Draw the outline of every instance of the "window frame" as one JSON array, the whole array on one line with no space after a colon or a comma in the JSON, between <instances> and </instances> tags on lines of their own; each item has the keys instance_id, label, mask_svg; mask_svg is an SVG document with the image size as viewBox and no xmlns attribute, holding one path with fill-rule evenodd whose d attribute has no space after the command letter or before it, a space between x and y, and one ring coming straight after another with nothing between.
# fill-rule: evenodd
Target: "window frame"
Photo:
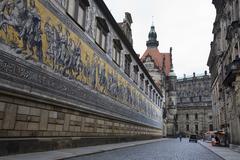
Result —
<instances>
[{"instance_id":1,"label":"window frame","mask_svg":"<svg viewBox=\"0 0 240 160\"><path fill-rule=\"evenodd\" d=\"M97 39L97 35L95 39L95 40L97 44L102 50L106 51L107 47L107 33L108 32L104 31L103 27L100 26L102 25L97 24L97 30L99 30L99 39ZM105 39L103 42L103 37L105 37Z\"/></svg>"},{"instance_id":2,"label":"window frame","mask_svg":"<svg viewBox=\"0 0 240 160\"><path fill-rule=\"evenodd\" d=\"M105 19L98 16L96 16L96 28L95 39L95 43L106 53L107 48L107 44L109 29L108 25ZM99 37L98 35L99 32ZM103 39L104 36L104 41Z\"/></svg>"},{"instance_id":3,"label":"window frame","mask_svg":"<svg viewBox=\"0 0 240 160\"><path fill-rule=\"evenodd\" d=\"M195 120L198 120L198 115L199 114L195 113Z\"/></svg>"},{"instance_id":4,"label":"window frame","mask_svg":"<svg viewBox=\"0 0 240 160\"><path fill-rule=\"evenodd\" d=\"M140 84L139 85L141 90L143 91L144 89L144 74L142 72L140 75Z\"/></svg>"},{"instance_id":5,"label":"window frame","mask_svg":"<svg viewBox=\"0 0 240 160\"><path fill-rule=\"evenodd\" d=\"M66 14L69 15L70 18L83 30L85 30L86 23L87 9L90 5L88 1L89 0L69 0L67 2L66 10ZM82 24L80 24L78 20L79 16L79 7L81 7L83 11ZM71 14L69 8L70 4L69 6L70 1L72 2L70 3L74 2L74 4L75 4L73 8L74 10L73 14L72 12Z\"/></svg>"},{"instance_id":6,"label":"window frame","mask_svg":"<svg viewBox=\"0 0 240 160\"><path fill-rule=\"evenodd\" d=\"M152 101L152 90L153 88L151 84L150 83L149 90L149 97Z\"/></svg>"},{"instance_id":7,"label":"window frame","mask_svg":"<svg viewBox=\"0 0 240 160\"><path fill-rule=\"evenodd\" d=\"M129 54L126 54L125 57L124 70L124 71L130 78L131 70L131 62L132 62L131 58Z\"/></svg>"},{"instance_id":8,"label":"window frame","mask_svg":"<svg viewBox=\"0 0 240 160\"><path fill-rule=\"evenodd\" d=\"M134 72L133 76L133 80L135 84L138 84L138 80L139 74L138 76L139 69L138 65L134 65L133 68L133 74Z\"/></svg>"},{"instance_id":9,"label":"window frame","mask_svg":"<svg viewBox=\"0 0 240 160\"><path fill-rule=\"evenodd\" d=\"M149 81L147 79L145 82L145 94L148 95L149 95Z\"/></svg>"},{"instance_id":10,"label":"window frame","mask_svg":"<svg viewBox=\"0 0 240 160\"><path fill-rule=\"evenodd\" d=\"M198 132L199 130L198 124L195 124L195 132Z\"/></svg>"},{"instance_id":11,"label":"window frame","mask_svg":"<svg viewBox=\"0 0 240 160\"><path fill-rule=\"evenodd\" d=\"M122 56L120 55L122 55L121 51L123 50L120 40L116 39L113 39L113 47L112 58L115 63L119 66L121 66Z\"/></svg>"}]
</instances>

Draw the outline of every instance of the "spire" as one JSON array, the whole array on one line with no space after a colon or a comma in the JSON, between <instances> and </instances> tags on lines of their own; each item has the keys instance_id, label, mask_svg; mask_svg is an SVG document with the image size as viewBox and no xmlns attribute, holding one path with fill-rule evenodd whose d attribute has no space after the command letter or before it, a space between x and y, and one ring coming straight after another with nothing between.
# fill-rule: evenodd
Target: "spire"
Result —
<instances>
[{"instance_id":1,"label":"spire","mask_svg":"<svg viewBox=\"0 0 240 160\"><path fill-rule=\"evenodd\" d=\"M176 75L174 71L172 60L172 47L170 47L170 55L171 67L169 75L171 77L176 77Z\"/></svg>"},{"instance_id":2,"label":"spire","mask_svg":"<svg viewBox=\"0 0 240 160\"><path fill-rule=\"evenodd\" d=\"M157 40L157 33L155 32L155 28L153 24L151 27L151 29L148 35L148 40L146 44L148 48L157 48L159 44L159 42Z\"/></svg>"}]
</instances>

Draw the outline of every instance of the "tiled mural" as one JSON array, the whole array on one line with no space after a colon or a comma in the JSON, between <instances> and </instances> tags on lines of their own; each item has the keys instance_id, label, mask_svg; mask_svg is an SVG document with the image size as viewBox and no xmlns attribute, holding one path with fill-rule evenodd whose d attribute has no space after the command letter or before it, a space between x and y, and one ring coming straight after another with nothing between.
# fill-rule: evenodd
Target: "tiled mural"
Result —
<instances>
[{"instance_id":1,"label":"tiled mural","mask_svg":"<svg viewBox=\"0 0 240 160\"><path fill-rule=\"evenodd\" d=\"M38 0L0 0L0 42L6 47L14 51L14 54L19 56L27 61L36 63L44 66L56 74L60 74L66 78L76 81L116 100L121 103L125 104L136 111L154 120L159 121L161 118L161 110L155 105L138 89L137 89L109 64L104 60L85 42L71 30L66 26L50 11Z\"/></svg>"}]
</instances>

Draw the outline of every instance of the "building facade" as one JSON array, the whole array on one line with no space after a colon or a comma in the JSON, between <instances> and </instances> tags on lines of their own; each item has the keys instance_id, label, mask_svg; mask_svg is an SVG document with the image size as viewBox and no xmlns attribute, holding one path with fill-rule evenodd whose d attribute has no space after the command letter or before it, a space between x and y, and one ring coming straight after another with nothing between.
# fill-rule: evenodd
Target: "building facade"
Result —
<instances>
[{"instance_id":1,"label":"building facade","mask_svg":"<svg viewBox=\"0 0 240 160\"><path fill-rule=\"evenodd\" d=\"M1 0L0 5L0 132L0 155L36 151L82 146L86 144L91 145L110 142L118 142L123 140L152 138L162 136L163 128L163 94L149 74L132 47L131 27L132 19L130 14L126 12L124 22L117 24L103 0ZM24 146L32 146L31 149Z\"/></svg>"},{"instance_id":2,"label":"building facade","mask_svg":"<svg viewBox=\"0 0 240 160\"><path fill-rule=\"evenodd\" d=\"M188 136L192 134L197 134L198 136L202 136L205 132L214 130L213 129L213 125L211 97L211 78L205 71L205 74L201 76L196 76L194 72L194 75L190 77L185 77L181 79L178 79L176 84L177 92L177 115L175 120L177 125L177 133L179 133L183 135Z\"/></svg>"},{"instance_id":3,"label":"building facade","mask_svg":"<svg viewBox=\"0 0 240 160\"><path fill-rule=\"evenodd\" d=\"M162 103L165 105L163 106L164 112L164 125L163 129L164 133L163 132L164 136L175 136L176 131L175 128L174 120L176 112L176 83L177 77L175 73L174 73L172 61L172 48L170 48L170 52L168 53L161 53L158 49L159 43L157 40L157 34L154 26L151 26L151 28L148 36L148 40L146 43L147 48L143 55L142 54L141 60L153 79L159 88L162 92L164 97Z\"/></svg>"},{"instance_id":4,"label":"building facade","mask_svg":"<svg viewBox=\"0 0 240 160\"><path fill-rule=\"evenodd\" d=\"M239 0L213 0L213 3L216 9L216 16L214 24L213 29L214 38L211 44L211 49L210 54L208 60L208 64L212 77L212 85L211 83L213 103L212 101L213 109L214 129L219 130L224 130L226 133L226 139L225 143L226 145L230 144L230 147L240 150L240 111L240 92L239 88L240 84L240 60L239 58L240 54L239 50L240 32L240 4Z\"/></svg>"}]
</instances>

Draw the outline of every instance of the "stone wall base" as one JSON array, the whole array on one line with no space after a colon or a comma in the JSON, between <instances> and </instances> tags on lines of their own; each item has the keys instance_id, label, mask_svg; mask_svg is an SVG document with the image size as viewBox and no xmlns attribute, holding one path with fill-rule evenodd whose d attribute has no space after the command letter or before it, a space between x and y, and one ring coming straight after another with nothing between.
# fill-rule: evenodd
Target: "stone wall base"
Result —
<instances>
[{"instance_id":1,"label":"stone wall base","mask_svg":"<svg viewBox=\"0 0 240 160\"><path fill-rule=\"evenodd\" d=\"M125 142L140 140L147 140L155 138L159 138L161 137L147 136L135 136L129 137L130 136L126 137L65 137L37 138L11 138L13 139L1 138L0 141L0 156L14 154L45 151L61 149L66 148L72 148L81 147L92 146L97 145L114 143Z\"/></svg>"},{"instance_id":2,"label":"stone wall base","mask_svg":"<svg viewBox=\"0 0 240 160\"><path fill-rule=\"evenodd\" d=\"M32 152L52 150L66 148L71 148L85 146L113 143L144 139L150 139L162 136L162 130L159 128L154 128L143 124L130 121L93 112L82 111L77 107L68 106L56 103L56 104L34 100L26 98L20 98L13 96L2 94L0 94L0 156L3 155Z\"/></svg>"}]
</instances>

